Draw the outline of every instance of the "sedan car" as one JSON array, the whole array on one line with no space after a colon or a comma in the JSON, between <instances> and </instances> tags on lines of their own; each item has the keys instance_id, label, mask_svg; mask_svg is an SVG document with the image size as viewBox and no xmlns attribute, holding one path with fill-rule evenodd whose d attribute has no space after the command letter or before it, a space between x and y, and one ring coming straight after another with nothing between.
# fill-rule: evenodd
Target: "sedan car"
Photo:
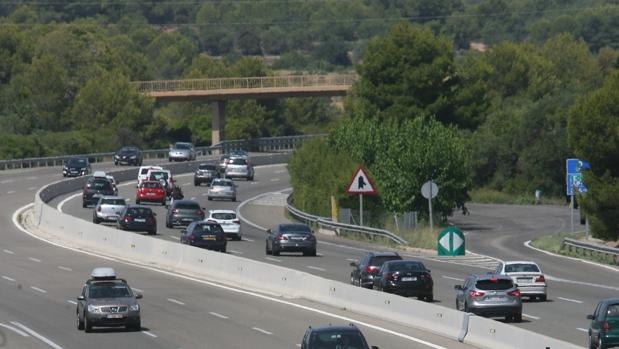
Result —
<instances>
[{"instance_id":1,"label":"sedan car","mask_svg":"<svg viewBox=\"0 0 619 349\"><path fill-rule=\"evenodd\" d=\"M156 213L152 211L150 207L146 207L139 205L127 205L121 213L117 221L117 229L133 231L144 231L151 235L155 235L157 231Z\"/></svg>"},{"instance_id":2,"label":"sedan car","mask_svg":"<svg viewBox=\"0 0 619 349\"><path fill-rule=\"evenodd\" d=\"M385 292L410 297L416 297L420 300L433 301L433 280L429 271L421 261L407 260L393 260L384 262L378 274L374 279L374 289Z\"/></svg>"},{"instance_id":3,"label":"sedan car","mask_svg":"<svg viewBox=\"0 0 619 349\"><path fill-rule=\"evenodd\" d=\"M200 206L198 202L190 200L174 200L168 208L166 216L166 227L171 228L177 225L187 225L195 221L202 221L205 217L205 212Z\"/></svg>"},{"instance_id":4,"label":"sedan car","mask_svg":"<svg viewBox=\"0 0 619 349\"><path fill-rule=\"evenodd\" d=\"M196 152L192 143L184 142L176 142L169 150L169 162L176 161L191 161L196 159Z\"/></svg>"},{"instance_id":5,"label":"sedan car","mask_svg":"<svg viewBox=\"0 0 619 349\"><path fill-rule=\"evenodd\" d=\"M86 182L83 187L82 196L82 207L86 207L89 205L94 205L98 202L100 197L105 196L112 196L116 194L115 189L112 184L107 178L103 177L90 177Z\"/></svg>"},{"instance_id":6,"label":"sedan car","mask_svg":"<svg viewBox=\"0 0 619 349\"><path fill-rule=\"evenodd\" d=\"M587 316L587 319L591 320L588 331L588 348L604 349L614 347L619 347L619 298L608 298L600 301L597 305L593 314Z\"/></svg>"},{"instance_id":7,"label":"sedan car","mask_svg":"<svg viewBox=\"0 0 619 349\"><path fill-rule=\"evenodd\" d=\"M183 244L224 252L226 252L227 245L227 241L223 230L219 224L212 222L200 221L202 222L192 222L185 230L181 230L180 242Z\"/></svg>"},{"instance_id":8,"label":"sedan car","mask_svg":"<svg viewBox=\"0 0 619 349\"><path fill-rule=\"evenodd\" d=\"M121 147L114 155L114 165L126 165L141 166L143 159L142 153L140 149L136 147Z\"/></svg>"},{"instance_id":9,"label":"sedan car","mask_svg":"<svg viewBox=\"0 0 619 349\"><path fill-rule=\"evenodd\" d=\"M236 201L236 186L232 180L228 179L214 179L208 189L207 196L208 200L219 199L227 199L232 201Z\"/></svg>"},{"instance_id":10,"label":"sedan car","mask_svg":"<svg viewBox=\"0 0 619 349\"><path fill-rule=\"evenodd\" d=\"M204 163L199 165L194 174L194 186L199 186L203 183L211 183L215 178L220 178L220 175L216 165Z\"/></svg>"},{"instance_id":11,"label":"sedan car","mask_svg":"<svg viewBox=\"0 0 619 349\"><path fill-rule=\"evenodd\" d=\"M111 268L96 268L91 272L91 277L84 285L81 293L77 298L76 312L77 318L77 329L87 332L91 332L94 326L103 327L124 327L128 330L138 331L141 330L141 324L140 307L137 300L142 298L141 294L134 294L126 280L116 278L115 271Z\"/></svg>"},{"instance_id":12,"label":"sedan car","mask_svg":"<svg viewBox=\"0 0 619 349\"><path fill-rule=\"evenodd\" d=\"M395 260L402 260L402 257L396 252L368 252L361 260L360 262L351 262L350 264L353 268L351 275L351 284L367 288L373 288L374 284L374 277L379 274L380 268L386 261Z\"/></svg>"},{"instance_id":13,"label":"sedan car","mask_svg":"<svg viewBox=\"0 0 619 349\"><path fill-rule=\"evenodd\" d=\"M267 229L266 248L266 254L278 255L282 252L302 252L304 256L317 256L317 240L309 226L305 224L295 223L287 223L285 224L280 224L271 229Z\"/></svg>"},{"instance_id":14,"label":"sedan car","mask_svg":"<svg viewBox=\"0 0 619 349\"><path fill-rule=\"evenodd\" d=\"M538 298L541 301L547 301L547 286L545 277L540 268L536 263L529 261L506 261L500 263L497 267L495 273L509 276L518 287L522 296L526 296L532 299Z\"/></svg>"},{"instance_id":15,"label":"sedan car","mask_svg":"<svg viewBox=\"0 0 619 349\"><path fill-rule=\"evenodd\" d=\"M309 327L306 331L301 343L301 349L316 349L331 348L354 349L380 349L376 346L369 346L363 334L353 323L347 326L334 326L332 325L316 327Z\"/></svg>"},{"instance_id":16,"label":"sedan car","mask_svg":"<svg viewBox=\"0 0 619 349\"><path fill-rule=\"evenodd\" d=\"M456 298L456 308L461 311L473 313L477 315L495 317L500 317L504 316L506 321L511 320L518 322L522 322L522 304L520 291L509 276L489 273L485 274L468 276L465 280L463 285L458 285L454 286L457 293Z\"/></svg>"},{"instance_id":17,"label":"sedan car","mask_svg":"<svg viewBox=\"0 0 619 349\"><path fill-rule=\"evenodd\" d=\"M89 162L88 158L82 157L75 157L69 159L65 161L62 172L64 177L76 177L85 175L91 173L91 166Z\"/></svg>"},{"instance_id":18,"label":"sedan car","mask_svg":"<svg viewBox=\"0 0 619 349\"><path fill-rule=\"evenodd\" d=\"M249 181L254 180L254 169L248 159L244 157L230 157L229 161L225 170L225 178L244 178Z\"/></svg>"},{"instance_id":19,"label":"sedan car","mask_svg":"<svg viewBox=\"0 0 619 349\"><path fill-rule=\"evenodd\" d=\"M139 204L143 202L151 202L160 203L165 206L166 202L167 193L161 182L157 181L143 181L139 186L136 195L136 204Z\"/></svg>"},{"instance_id":20,"label":"sedan car","mask_svg":"<svg viewBox=\"0 0 619 349\"><path fill-rule=\"evenodd\" d=\"M104 196L100 197L93 211L93 223L98 224L105 221L111 221L116 222L122 211L126 205L126 199L118 196Z\"/></svg>"},{"instance_id":21,"label":"sedan car","mask_svg":"<svg viewBox=\"0 0 619 349\"><path fill-rule=\"evenodd\" d=\"M240 222L235 211L231 210L209 210L208 217L204 220L218 223L224 231L226 238L240 241L242 237L241 235Z\"/></svg>"}]
</instances>

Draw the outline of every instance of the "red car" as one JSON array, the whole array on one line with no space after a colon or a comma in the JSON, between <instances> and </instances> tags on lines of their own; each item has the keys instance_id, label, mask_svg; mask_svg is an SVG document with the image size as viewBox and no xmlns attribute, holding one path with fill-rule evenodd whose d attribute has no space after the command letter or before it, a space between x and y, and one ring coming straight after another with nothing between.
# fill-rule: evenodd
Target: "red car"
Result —
<instances>
[{"instance_id":1,"label":"red car","mask_svg":"<svg viewBox=\"0 0 619 349\"><path fill-rule=\"evenodd\" d=\"M153 202L160 203L165 206L166 204L166 190L159 181L143 181L138 188L136 195L136 204L139 204L143 202Z\"/></svg>"}]
</instances>

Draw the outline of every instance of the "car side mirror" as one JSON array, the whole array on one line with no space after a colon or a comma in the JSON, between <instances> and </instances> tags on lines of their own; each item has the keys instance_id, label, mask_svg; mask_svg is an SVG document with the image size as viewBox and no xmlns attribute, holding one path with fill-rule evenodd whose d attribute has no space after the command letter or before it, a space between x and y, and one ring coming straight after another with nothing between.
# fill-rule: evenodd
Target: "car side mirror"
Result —
<instances>
[{"instance_id":1,"label":"car side mirror","mask_svg":"<svg viewBox=\"0 0 619 349\"><path fill-rule=\"evenodd\" d=\"M266 232L267 234L271 234L272 230L271 232L271 229L267 229Z\"/></svg>"},{"instance_id":2,"label":"car side mirror","mask_svg":"<svg viewBox=\"0 0 619 349\"><path fill-rule=\"evenodd\" d=\"M586 318L590 320L594 320L595 318L595 316L593 315L587 315Z\"/></svg>"},{"instance_id":3,"label":"car side mirror","mask_svg":"<svg viewBox=\"0 0 619 349\"><path fill-rule=\"evenodd\" d=\"M358 263L353 261L354 262L350 262L350 266L354 267L358 267L359 265Z\"/></svg>"},{"instance_id":4,"label":"car side mirror","mask_svg":"<svg viewBox=\"0 0 619 349\"><path fill-rule=\"evenodd\" d=\"M183 229L179 232L181 232L181 234L186 234L187 230L185 229Z\"/></svg>"},{"instance_id":5,"label":"car side mirror","mask_svg":"<svg viewBox=\"0 0 619 349\"><path fill-rule=\"evenodd\" d=\"M82 295L81 295L77 297L77 300L82 301L86 300L84 299L86 298Z\"/></svg>"},{"instance_id":6,"label":"car side mirror","mask_svg":"<svg viewBox=\"0 0 619 349\"><path fill-rule=\"evenodd\" d=\"M462 291L463 289L462 285L456 285L455 284L454 289L458 291Z\"/></svg>"},{"instance_id":7,"label":"car side mirror","mask_svg":"<svg viewBox=\"0 0 619 349\"><path fill-rule=\"evenodd\" d=\"M431 270L427 269L426 270L427 273L431 273Z\"/></svg>"},{"instance_id":8,"label":"car side mirror","mask_svg":"<svg viewBox=\"0 0 619 349\"><path fill-rule=\"evenodd\" d=\"M371 346L371 349L379 349L379 347L377 346Z\"/></svg>"},{"instance_id":9,"label":"car side mirror","mask_svg":"<svg viewBox=\"0 0 619 349\"><path fill-rule=\"evenodd\" d=\"M141 294L136 294L135 297L137 299L142 299L143 297L143 295Z\"/></svg>"},{"instance_id":10,"label":"car side mirror","mask_svg":"<svg viewBox=\"0 0 619 349\"><path fill-rule=\"evenodd\" d=\"M157 213L155 212L151 213L154 215L152 216L157 216Z\"/></svg>"}]
</instances>

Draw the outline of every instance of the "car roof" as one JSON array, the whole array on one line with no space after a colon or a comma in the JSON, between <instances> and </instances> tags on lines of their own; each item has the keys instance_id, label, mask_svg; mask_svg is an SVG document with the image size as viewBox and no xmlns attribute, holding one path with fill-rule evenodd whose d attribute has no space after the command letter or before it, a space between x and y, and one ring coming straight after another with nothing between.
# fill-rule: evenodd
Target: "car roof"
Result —
<instances>
[{"instance_id":1,"label":"car roof","mask_svg":"<svg viewBox=\"0 0 619 349\"><path fill-rule=\"evenodd\" d=\"M300 223L282 223L278 224L278 227L299 227L308 228L310 227L306 224Z\"/></svg>"},{"instance_id":2,"label":"car roof","mask_svg":"<svg viewBox=\"0 0 619 349\"><path fill-rule=\"evenodd\" d=\"M537 263L536 263L532 261L503 261L503 264L507 265L510 264L532 264L537 266Z\"/></svg>"},{"instance_id":3,"label":"car roof","mask_svg":"<svg viewBox=\"0 0 619 349\"><path fill-rule=\"evenodd\" d=\"M144 208L149 209L153 212L154 212L151 207L151 206L144 205L140 204L130 204L126 206L127 209L134 208Z\"/></svg>"},{"instance_id":4,"label":"car roof","mask_svg":"<svg viewBox=\"0 0 619 349\"><path fill-rule=\"evenodd\" d=\"M224 178L217 178L213 180L213 183L220 182L234 182L230 179Z\"/></svg>"},{"instance_id":5,"label":"car roof","mask_svg":"<svg viewBox=\"0 0 619 349\"><path fill-rule=\"evenodd\" d=\"M178 204L185 204L190 203L197 204L199 207L199 203L198 202L194 200L184 199L180 199L178 200L174 200L172 204L172 206L174 206Z\"/></svg>"},{"instance_id":6,"label":"car roof","mask_svg":"<svg viewBox=\"0 0 619 349\"><path fill-rule=\"evenodd\" d=\"M478 280L489 280L494 278L498 280L507 280L512 281L511 277L507 276L508 275L497 274L489 272L490 273L482 274L476 274L470 275L473 277Z\"/></svg>"},{"instance_id":7,"label":"car roof","mask_svg":"<svg viewBox=\"0 0 619 349\"><path fill-rule=\"evenodd\" d=\"M112 195L108 195L100 197L103 199L119 199L126 200L126 198L120 196Z\"/></svg>"},{"instance_id":8,"label":"car roof","mask_svg":"<svg viewBox=\"0 0 619 349\"><path fill-rule=\"evenodd\" d=\"M397 252L393 251L371 251L367 253L372 256L379 257L395 256L400 257L400 256Z\"/></svg>"},{"instance_id":9,"label":"car roof","mask_svg":"<svg viewBox=\"0 0 619 349\"><path fill-rule=\"evenodd\" d=\"M232 210L222 209L215 209L213 210L209 210L209 213L232 213L236 214L236 211Z\"/></svg>"},{"instance_id":10,"label":"car roof","mask_svg":"<svg viewBox=\"0 0 619 349\"><path fill-rule=\"evenodd\" d=\"M352 325L327 325L323 326L319 326L315 327L310 326L311 331L314 332L332 331L351 332L360 332L360 331L356 326Z\"/></svg>"},{"instance_id":11,"label":"car roof","mask_svg":"<svg viewBox=\"0 0 619 349\"><path fill-rule=\"evenodd\" d=\"M619 298L606 298L608 299L604 299L600 300L600 303L613 304L619 304Z\"/></svg>"},{"instance_id":12,"label":"car roof","mask_svg":"<svg viewBox=\"0 0 619 349\"><path fill-rule=\"evenodd\" d=\"M148 165L144 166L140 166L140 170L147 168L152 169L164 169L160 166Z\"/></svg>"}]
</instances>

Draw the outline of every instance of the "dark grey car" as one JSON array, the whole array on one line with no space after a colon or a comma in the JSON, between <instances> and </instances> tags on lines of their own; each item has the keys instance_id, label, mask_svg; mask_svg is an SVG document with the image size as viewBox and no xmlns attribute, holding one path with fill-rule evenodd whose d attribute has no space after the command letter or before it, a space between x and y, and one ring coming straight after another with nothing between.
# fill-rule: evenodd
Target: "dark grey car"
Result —
<instances>
[{"instance_id":1,"label":"dark grey car","mask_svg":"<svg viewBox=\"0 0 619 349\"><path fill-rule=\"evenodd\" d=\"M220 174L218 170L216 165L212 164L202 163L204 164L199 164L197 169L194 174L194 186L199 186L203 183L211 183L215 178L220 178Z\"/></svg>"},{"instance_id":2,"label":"dark grey car","mask_svg":"<svg viewBox=\"0 0 619 349\"><path fill-rule=\"evenodd\" d=\"M511 319L517 322L522 322L522 304L520 291L509 276L490 273L478 275L471 275L466 278L463 285L457 285L454 287L457 292L456 299L456 308L461 311L473 313L477 315L493 317L505 317L506 321Z\"/></svg>"},{"instance_id":3,"label":"dark grey car","mask_svg":"<svg viewBox=\"0 0 619 349\"><path fill-rule=\"evenodd\" d=\"M166 219L166 227L171 228L177 225L188 225L195 221L202 221L205 217L205 213L203 208L201 208L198 202L190 200L173 200L172 204L168 208Z\"/></svg>"},{"instance_id":4,"label":"dark grey car","mask_svg":"<svg viewBox=\"0 0 619 349\"><path fill-rule=\"evenodd\" d=\"M271 229L267 230L266 249L266 254L278 255L282 252L303 252L303 255L308 256L316 256L317 252L316 251L317 241L310 227L305 224L280 224Z\"/></svg>"},{"instance_id":5,"label":"dark grey car","mask_svg":"<svg viewBox=\"0 0 619 349\"><path fill-rule=\"evenodd\" d=\"M374 282L374 277L379 274L381 266L387 261L394 260L402 260L402 257L396 252L369 252L358 262L351 262L350 265L354 267L351 273L351 284L367 288L373 288Z\"/></svg>"}]
</instances>

